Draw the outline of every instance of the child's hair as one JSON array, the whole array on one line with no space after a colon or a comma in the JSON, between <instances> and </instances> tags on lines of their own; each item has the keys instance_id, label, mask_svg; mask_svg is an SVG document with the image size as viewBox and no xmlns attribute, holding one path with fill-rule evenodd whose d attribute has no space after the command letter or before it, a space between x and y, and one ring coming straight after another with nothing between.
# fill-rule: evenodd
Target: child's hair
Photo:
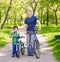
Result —
<instances>
[{"instance_id":1,"label":"child's hair","mask_svg":"<svg viewBox=\"0 0 60 62\"><path fill-rule=\"evenodd\" d=\"M13 29L17 28L18 31L18 26L14 26Z\"/></svg>"}]
</instances>

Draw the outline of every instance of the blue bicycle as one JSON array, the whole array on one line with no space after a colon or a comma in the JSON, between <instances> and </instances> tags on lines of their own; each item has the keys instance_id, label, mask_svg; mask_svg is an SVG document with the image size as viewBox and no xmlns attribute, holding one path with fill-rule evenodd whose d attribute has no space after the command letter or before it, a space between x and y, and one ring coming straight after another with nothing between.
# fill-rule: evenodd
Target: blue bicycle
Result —
<instances>
[{"instance_id":1,"label":"blue bicycle","mask_svg":"<svg viewBox=\"0 0 60 62\"><path fill-rule=\"evenodd\" d=\"M17 56L19 59L20 56L20 52L23 56L25 51L24 47L24 43L22 41L18 41L16 46L17 50Z\"/></svg>"}]
</instances>

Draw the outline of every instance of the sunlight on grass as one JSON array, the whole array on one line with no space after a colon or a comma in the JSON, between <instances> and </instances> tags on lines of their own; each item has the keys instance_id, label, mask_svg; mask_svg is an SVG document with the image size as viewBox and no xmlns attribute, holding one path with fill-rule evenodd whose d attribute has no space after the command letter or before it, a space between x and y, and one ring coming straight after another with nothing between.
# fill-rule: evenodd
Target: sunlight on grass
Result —
<instances>
[{"instance_id":1,"label":"sunlight on grass","mask_svg":"<svg viewBox=\"0 0 60 62\"><path fill-rule=\"evenodd\" d=\"M55 35L60 35L60 32L56 32L54 33L49 33L45 34L47 33L43 34L48 43L52 50L51 50L56 58L58 62L60 61L59 57L60 59L60 40L56 40L55 37Z\"/></svg>"},{"instance_id":2,"label":"sunlight on grass","mask_svg":"<svg viewBox=\"0 0 60 62\"><path fill-rule=\"evenodd\" d=\"M54 53L53 54L57 60L57 62L60 62L60 39L57 39L56 41L55 37L56 35L60 35L60 25L57 26L53 24L52 25L46 26L47 25L42 25L42 27L41 31L38 32L43 35L51 49L53 49L50 51ZM38 26L35 27L38 29Z\"/></svg>"},{"instance_id":3,"label":"sunlight on grass","mask_svg":"<svg viewBox=\"0 0 60 62\"><path fill-rule=\"evenodd\" d=\"M4 30L1 30L0 33L0 48L4 46L10 41L8 33L9 34L8 30L7 32L4 32Z\"/></svg>"}]
</instances>

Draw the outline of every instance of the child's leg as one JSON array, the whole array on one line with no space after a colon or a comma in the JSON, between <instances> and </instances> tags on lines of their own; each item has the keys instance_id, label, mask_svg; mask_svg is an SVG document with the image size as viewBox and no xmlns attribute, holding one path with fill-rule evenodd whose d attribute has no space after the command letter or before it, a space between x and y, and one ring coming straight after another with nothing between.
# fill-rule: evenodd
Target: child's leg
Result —
<instances>
[{"instance_id":1,"label":"child's leg","mask_svg":"<svg viewBox=\"0 0 60 62\"><path fill-rule=\"evenodd\" d=\"M12 47L12 54L14 57L15 53L17 55L16 49L16 45L13 44Z\"/></svg>"}]
</instances>

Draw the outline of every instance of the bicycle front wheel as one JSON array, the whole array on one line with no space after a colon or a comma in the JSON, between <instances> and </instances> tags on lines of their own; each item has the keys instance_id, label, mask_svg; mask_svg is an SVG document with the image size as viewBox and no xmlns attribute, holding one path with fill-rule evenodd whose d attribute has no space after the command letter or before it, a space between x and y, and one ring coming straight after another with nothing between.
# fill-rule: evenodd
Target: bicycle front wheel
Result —
<instances>
[{"instance_id":1,"label":"bicycle front wheel","mask_svg":"<svg viewBox=\"0 0 60 62\"><path fill-rule=\"evenodd\" d=\"M34 43L35 55L38 60L40 57L40 48L38 47L40 47L39 43L37 39L34 40Z\"/></svg>"},{"instance_id":2,"label":"bicycle front wheel","mask_svg":"<svg viewBox=\"0 0 60 62\"><path fill-rule=\"evenodd\" d=\"M17 44L17 56L19 59L20 55L20 47L18 42Z\"/></svg>"}]
</instances>

